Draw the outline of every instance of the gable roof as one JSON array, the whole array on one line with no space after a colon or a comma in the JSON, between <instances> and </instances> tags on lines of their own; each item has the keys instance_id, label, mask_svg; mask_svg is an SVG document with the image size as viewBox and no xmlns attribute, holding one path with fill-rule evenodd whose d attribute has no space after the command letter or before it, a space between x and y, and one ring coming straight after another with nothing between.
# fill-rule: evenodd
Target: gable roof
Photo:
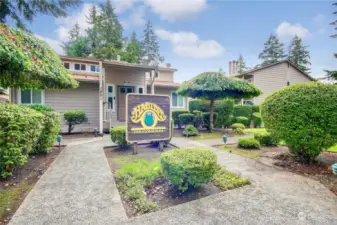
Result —
<instances>
[{"instance_id":1,"label":"gable roof","mask_svg":"<svg viewBox=\"0 0 337 225\"><path fill-rule=\"evenodd\" d=\"M238 77L244 75L245 75L261 70L271 67L272 67L279 64L286 63L290 64L292 66L305 76L309 78L310 80L315 81L317 80L311 76L300 69L290 61L288 60L281 60L283 61L279 61L279 62L267 65L252 69L239 74L231 75L234 77Z\"/></svg>"}]
</instances>

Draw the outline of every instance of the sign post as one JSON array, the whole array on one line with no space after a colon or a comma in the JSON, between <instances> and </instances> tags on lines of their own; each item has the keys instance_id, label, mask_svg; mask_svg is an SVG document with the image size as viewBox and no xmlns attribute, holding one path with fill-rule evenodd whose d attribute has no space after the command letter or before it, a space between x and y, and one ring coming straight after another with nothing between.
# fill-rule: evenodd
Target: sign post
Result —
<instances>
[{"instance_id":1,"label":"sign post","mask_svg":"<svg viewBox=\"0 0 337 225\"><path fill-rule=\"evenodd\" d=\"M129 93L126 98L126 140L131 143L133 143L134 149L134 154L137 154L137 143L141 141L159 141L159 148L162 152L163 148L163 141L168 141L171 137L171 120L170 97L163 95L153 95L141 94Z\"/></svg>"}]
</instances>

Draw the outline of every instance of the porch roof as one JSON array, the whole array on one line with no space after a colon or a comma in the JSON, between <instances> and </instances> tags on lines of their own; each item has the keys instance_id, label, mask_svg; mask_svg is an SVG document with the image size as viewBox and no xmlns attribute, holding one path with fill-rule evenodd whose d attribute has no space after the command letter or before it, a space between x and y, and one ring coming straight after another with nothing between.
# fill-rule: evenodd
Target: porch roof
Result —
<instances>
[{"instance_id":1,"label":"porch roof","mask_svg":"<svg viewBox=\"0 0 337 225\"><path fill-rule=\"evenodd\" d=\"M181 84L176 82L166 81L155 81L154 84L155 86L164 87L172 87L179 88ZM149 83L146 85L151 86L151 84Z\"/></svg>"}]
</instances>

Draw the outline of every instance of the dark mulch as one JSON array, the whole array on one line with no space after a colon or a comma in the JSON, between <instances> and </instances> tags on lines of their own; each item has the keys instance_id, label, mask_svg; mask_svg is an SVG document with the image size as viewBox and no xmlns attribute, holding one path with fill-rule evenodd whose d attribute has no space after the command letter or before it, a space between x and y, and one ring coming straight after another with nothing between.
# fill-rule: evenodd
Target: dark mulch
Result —
<instances>
[{"instance_id":1,"label":"dark mulch","mask_svg":"<svg viewBox=\"0 0 337 225\"><path fill-rule=\"evenodd\" d=\"M337 195L337 176L336 176L332 174L331 165L329 165L319 162L315 161L315 162L311 164L307 164L302 162L295 156L288 154L284 154L276 157L274 158L278 160L274 163L277 166L282 167L292 172L305 176L309 177L320 182L325 186L330 189L333 193Z\"/></svg>"},{"instance_id":2,"label":"dark mulch","mask_svg":"<svg viewBox=\"0 0 337 225\"><path fill-rule=\"evenodd\" d=\"M28 162L23 165L16 168L13 172L13 176L9 177L5 179L0 179L0 191L20 190L20 192L15 194L15 199L11 199L15 202L10 209L10 210L3 214L0 214L0 224L7 224L12 216L28 194L31 189L47 169L61 152L65 146L61 146L61 149L54 147L52 151L47 154L37 155L33 155L29 157ZM18 189L18 187L26 187L21 189L22 188Z\"/></svg>"},{"instance_id":3,"label":"dark mulch","mask_svg":"<svg viewBox=\"0 0 337 225\"><path fill-rule=\"evenodd\" d=\"M144 189L147 195L147 199L152 201L158 204L159 208L162 209L195 200L208 196L222 192L222 191L211 182L207 184L204 184L197 188L191 188L184 192L179 191L179 190L166 179L162 177L160 177L153 181L151 186Z\"/></svg>"}]
</instances>

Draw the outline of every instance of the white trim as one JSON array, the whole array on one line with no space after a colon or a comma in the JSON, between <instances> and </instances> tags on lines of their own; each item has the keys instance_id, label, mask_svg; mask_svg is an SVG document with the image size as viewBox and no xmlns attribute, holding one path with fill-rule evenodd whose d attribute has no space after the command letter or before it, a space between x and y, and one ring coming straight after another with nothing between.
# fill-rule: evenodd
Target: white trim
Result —
<instances>
[{"instance_id":1,"label":"white trim","mask_svg":"<svg viewBox=\"0 0 337 225\"><path fill-rule=\"evenodd\" d=\"M173 106L172 104L173 100L172 93L176 93L176 91L171 91L170 94L171 104L170 102L171 108L176 109L185 109L186 108L185 104L186 98L182 96L181 96L183 99L183 106ZM178 104L178 100L177 98L177 102ZM178 94L177 95L178 97Z\"/></svg>"},{"instance_id":2,"label":"white trim","mask_svg":"<svg viewBox=\"0 0 337 225\"><path fill-rule=\"evenodd\" d=\"M108 87L111 86L113 87L113 107L111 111L112 112L116 112L117 103L116 105L117 99L117 94L116 85L111 83L107 83L106 86L106 94L105 92L106 98L105 100L108 104ZM108 107L107 110L109 110Z\"/></svg>"},{"instance_id":3,"label":"white trim","mask_svg":"<svg viewBox=\"0 0 337 225\"><path fill-rule=\"evenodd\" d=\"M19 87L17 90L17 104L23 104L21 101L21 90ZM41 105L44 105L45 103L45 90L40 90L41 92ZM37 104L39 103L34 103L30 102L32 103L24 103L26 105ZM31 92L31 100L32 102L32 89L26 89L31 91L30 94Z\"/></svg>"}]
</instances>

